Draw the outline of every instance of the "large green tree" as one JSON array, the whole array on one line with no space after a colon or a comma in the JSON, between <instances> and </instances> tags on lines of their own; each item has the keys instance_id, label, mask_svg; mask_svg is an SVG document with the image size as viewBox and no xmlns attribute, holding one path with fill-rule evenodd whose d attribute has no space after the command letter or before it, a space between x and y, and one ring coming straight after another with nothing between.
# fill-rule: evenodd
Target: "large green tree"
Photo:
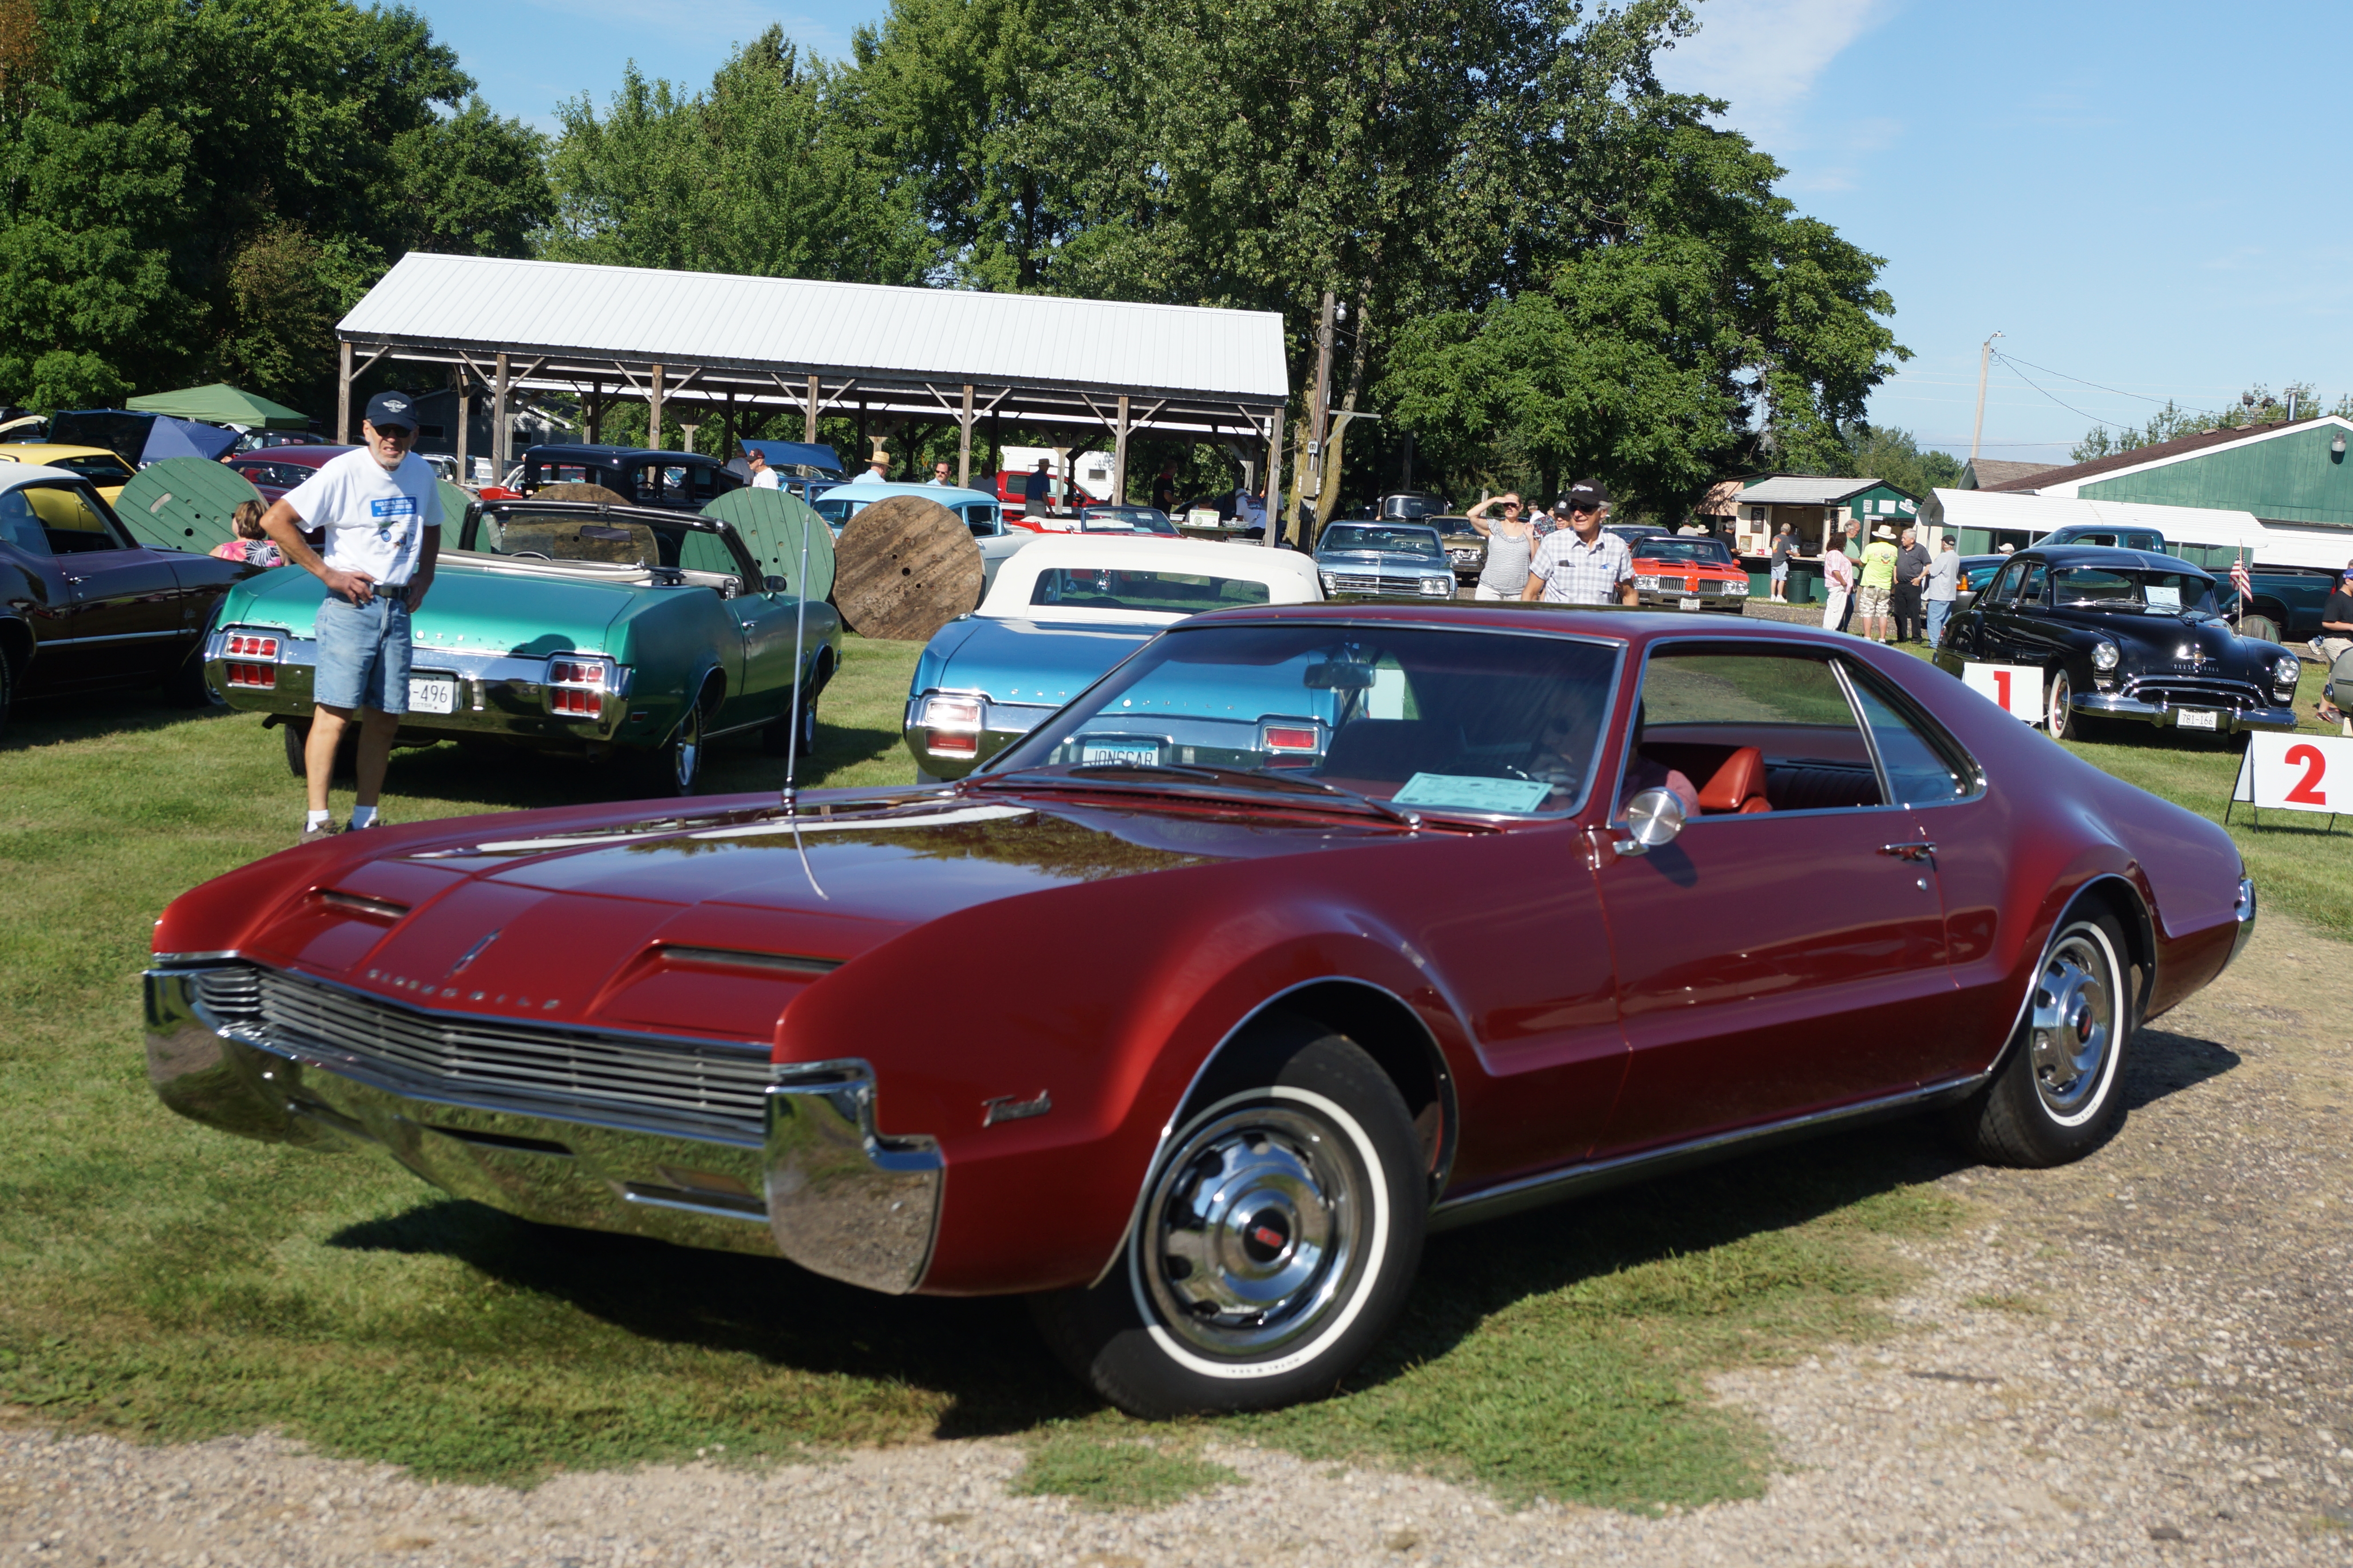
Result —
<instances>
[{"instance_id":1,"label":"large green tree","mask_svg":"<svg viewBox=\"0 0 2353 1568\"><path fill-rule=\"evenodd\" d=\"M1850 458L1839 422L1860 419L1865 397L1903 353L1883 320L1894 305L1875 279L1881 264L1773 193L1781 169L1740 136L1705 124L1706 101L1660 96L1613 146L1620 175L1596 197L1597 222L1531 286L1471 309L1432 312L1404 324L1381 384L1388 406L1438 462L1476 470L1497 432L1506 431L1546 477L1598 472L1659 513L1679 512L1723 473L1766 464L1801 471L1842 472Z\"/></svg>"},{"instance_id":2,"label":"large green tree","mask_svg":"<svg viewBox=\"0 0 2353 1568\"><path fill-rule=\"evenodd\" d=\"M332 0L0 0L0 399L51 408L220 376L300 405L322 406L332 392L332 322L391 260L410 248L519 254L550 213L538 136L471 99L472 83L414 12Z\"/></svg>"},{"instance_id":3,"label":"large green tree","mask_svg":"<svg viewBox=\"0 0 2353 1568\"><path fill-rule=\"evenodd\" d=\"M733 52L704 92L689 93L665 80L648 81L631 66L603 115L583 96L560 107L561 132L549 162L558 208L542 251L552 258L679 269L896 283L923 281L935 253L903 182L891 180L864 139L845 131L835 71L822 61L804 61L776 26Z\"/></svg>"}]
</instances>

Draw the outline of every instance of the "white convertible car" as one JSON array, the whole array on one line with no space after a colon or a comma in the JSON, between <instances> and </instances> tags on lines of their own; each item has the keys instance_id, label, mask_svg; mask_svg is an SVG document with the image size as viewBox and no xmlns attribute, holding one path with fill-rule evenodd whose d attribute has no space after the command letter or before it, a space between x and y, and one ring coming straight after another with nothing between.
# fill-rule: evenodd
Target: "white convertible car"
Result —
<instances>
[{"instance_id":1,"label":"white convertible car","mask_svg":"<svg viewBox=\"0 0 2353 1568\"><path fill-rule=\"evenodd\" d=\"M921 783L962 777L1046 718L1164 627L1194 614L1227 606L1314 602L1324 598L1313 559L1294 552L1265 546L1113 534L1043 536L1002 564L978 608L942 627L928 643L912 679L902 731Z\"/></svg>"}]
</instances>

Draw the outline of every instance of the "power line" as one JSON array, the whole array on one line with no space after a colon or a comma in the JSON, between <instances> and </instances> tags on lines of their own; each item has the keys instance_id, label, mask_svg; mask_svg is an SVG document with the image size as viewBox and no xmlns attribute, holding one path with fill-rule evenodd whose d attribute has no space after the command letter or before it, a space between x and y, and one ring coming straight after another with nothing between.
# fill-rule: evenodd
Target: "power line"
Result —
<instances>
[{"instance_id":1,"label":"power line","mask_svg":"<svg viewBox=\"0 0 2353 1568\"><path fill-rule=\"evenodd\" d=\"M2021 363L2006 354L1997 354L2003 363L2015 374L2019 374L2021 381L2056 405L2102 428L2123 430L2130 427L2117 425L2098 418L2073 406L2025 375L2017 366ZM2068 377L2071 381L2076 378Z\"/></svg>"},{"instance_id":2,"label":"power line","mask_svg":"<svg viewBox=\"0 0 2353 1568\"><path fill-rule=\"evenodd\" d=\"M2000 357L2015 365L2022 364L2043 373L2101 391L2153 404L2161 401L2156 398L2094 383L2028 362L2010 354L1997 351ZM2191 410L2197 413L2212 413L2216 410ZM2168 398L2164 402L2172 403L2174 399Z\"/></svg>"}]
</instances>

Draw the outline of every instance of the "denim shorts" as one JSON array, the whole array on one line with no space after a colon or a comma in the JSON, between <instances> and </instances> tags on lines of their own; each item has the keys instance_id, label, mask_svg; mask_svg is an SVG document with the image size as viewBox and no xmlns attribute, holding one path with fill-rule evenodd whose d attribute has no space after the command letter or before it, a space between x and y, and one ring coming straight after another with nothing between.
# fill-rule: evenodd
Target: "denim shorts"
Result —
<instances>
[{"instance_id":1,"label":"denim shorts","mask_svg":"<svg viewBox=\"0 0 2353 1568\"><path fill-rule=\"evenodd\" d=\"M410 618L403 592L379 586L375 595L366 605L354 605L341 595L330 594L318 611L315 623L317 650L314 680L314 701L328 708L369 708L391 715L406 712L411 658Z\"/></svg>"}]
</instances>

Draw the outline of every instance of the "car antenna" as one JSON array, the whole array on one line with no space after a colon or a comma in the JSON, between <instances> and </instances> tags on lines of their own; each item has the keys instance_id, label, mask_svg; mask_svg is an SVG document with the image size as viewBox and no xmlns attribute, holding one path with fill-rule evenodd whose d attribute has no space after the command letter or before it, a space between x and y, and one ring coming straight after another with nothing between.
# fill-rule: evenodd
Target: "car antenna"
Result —
<instances>
[{"instance_id":1,"label":"car antenna","mask_svg":"<svg viewBox=\"0 0 2353 1568\"><path fill-rule=\"evenodd\" d=\"M819 899L829 902L829 898L815 877L807 854L797 817L797 741L803 728L803 663L807 600L807 588L810 513L797 520L801 536L798 571L792 583L796 597L795 681L788 716L786 773L781 799L793 831L794 844L807 881Z\"/></svg>"}]
</instances>

